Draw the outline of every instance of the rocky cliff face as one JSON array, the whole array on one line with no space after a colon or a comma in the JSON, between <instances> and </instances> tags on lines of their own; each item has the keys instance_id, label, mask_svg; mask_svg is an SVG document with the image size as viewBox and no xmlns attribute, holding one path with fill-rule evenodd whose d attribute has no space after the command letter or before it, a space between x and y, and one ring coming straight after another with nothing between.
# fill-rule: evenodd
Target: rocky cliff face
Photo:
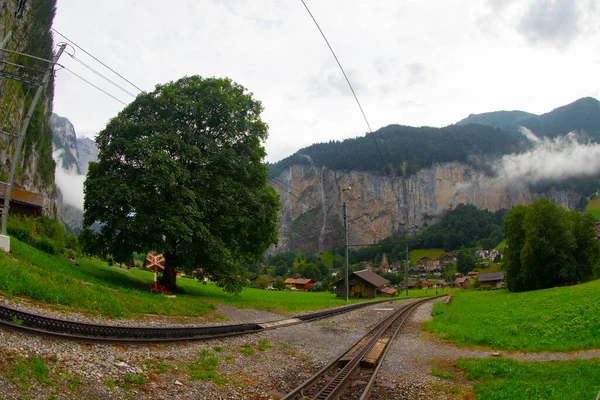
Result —
<instances>
[{"instance_id":1,"label":"rocky cliff face","mask_svg":"<svg viewBox=\"0 0 600 400\"><path fill-rule=\"evenodd\" d=\"M319 252L344 244L343 215L343 202L347 204L349 244L362 245L375 243L397 232L415 233L438 221L443 212L464 203L493 211L531 202L536 197L546 197L568 209L576 208L582 197L574 192L553 191L543 194L532 193L526 187L506 185L493 179L471 166L455 162L435 165L405 179L375 175L367 172L352 171L346 172L329 170L324 167L304 165L291 165L274 181L282 184L274 186L280 196L282 205L280 211L279 244L273 251L299 250L309 252ZM350 192L341 190L352 186Z\"/></svg>"},{"instance_id":2,"label":"rocky cliff face","mask_svg":"<svg viewBox=\"0 0 600 400\"><path fill-rule=\"evenodd\" d=\"M56 201L56 188L54 182L54 162L52 158L51 135L49 120L52 107L53 89L52 77L38 104L28 127L23 147L19 159L14 182L16 186L41 194L44 198L43 213L53 218L60 217ZM0 2L0 21L4 28L0 34L0 40L4 40L8 32L12 32L12 36L6 43L7 50L31 54L45 59L52 58L52 37L50 29L55 7L55 0L37 0L30 2L16 2L12 1ZM36 88L31 88L17 79L6 78L0 79L0 128L3 132L0 136L0 180L6 182L13 162L17 141L16 135L20 133L24 117L31 104ZM2 53L0 59L18 64L26 63L29 68L43 70L47 64L19 58L13 53ZM24 71L10 64L4 64L0 67L3 71L20 76ZM30 79L41 79L41 75L29 74ZM30 11L33 6L36 10L36 19Z\"/></svg>"},{"instance_id":3,"label":"rocky cliff face","mask_svg":"<svg viewBox=\"0 0 600 400\"><path fill-rule=\"evenodd\" d=\"M86 138L78 139L73 124L66 118L53 114L51 118L53 155L57 166L55 174L58 191L58 207L63 220L68 230L74 232L78 232L82 229L83 213L83 182L88 169L89 161L97 161L98 150L93 140Z\"/></svg>"},{"instance_id":4,"label":"rocky cliff face","mask_svg":"<svg viewBox=\"0 0 600 400\"><path fill-rule=\"evenodd\" d=\"M61 117L54 113L53 112L50 121L52 132L52 138L53 156L57 167L75 174L80 174L80 170L78 162L79 155L75 130L72 124L67 118Z\"/></svg>"}]
</instances>

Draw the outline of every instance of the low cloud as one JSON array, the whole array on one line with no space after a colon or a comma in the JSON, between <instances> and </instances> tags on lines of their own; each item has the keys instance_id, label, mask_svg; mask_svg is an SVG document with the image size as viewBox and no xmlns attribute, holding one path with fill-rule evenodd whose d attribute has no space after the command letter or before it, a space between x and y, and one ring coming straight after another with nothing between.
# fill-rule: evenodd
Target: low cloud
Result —
<instances>
[{"instance_id":1,"label":"low cloud","mask_svg":"<svg viewBox=\"0 0 600 400\"><path fill-rule=\"evenodd\" d=\"M505 155L496 163L492 167L498 182L507 185L514 185L519 183L532 184L542 181L561 181L569 178L600 173L600 143L580 143L577 137L573 132L565 136L552 139L545 138L537 142L534 149L525 153Z\"/></svg>"},{"instance_id":2,"label":"low cloud","mask_svg":"<svg viewBox=\"0 0 600 400\"><path fill-rule=\"evenodd\" d=\"M546 43L554 45L562 50L566 49L579 35L581 31L581 17L577 1L573 0L535 0L529 6L525 14L520 21L517 28L522 35L531 43Z\"/></svg>"},{"instance_id":3,"label":"low cloud","mask_svg":"<svg viewBox=\"0 0 600 400\"><path fill-rule=\"evenodd\" d=\"M65 149L60 149L53 152L53 158L57 165L55 172L55 182L57 186L62 194L63 199L63 203L71 205L83 211L84 196L83 191L83 184L86 177L83 175L79 175L73 170L68 170L61 168L62 164L62 155Z\"/></svg>"},{"instance_id":4,"label":"low cloud","mask_svg":"<svg viewBox=\"0 0 600 400\"><path fill-rule=\"evenodd\" d=\"M77 175L60 168L57 168L55 172L55 182L63 196L63 202L73 206L83 211L84 194L83 193L83 184L86 177L82 175Z\"/></svg>"}]
</instances>

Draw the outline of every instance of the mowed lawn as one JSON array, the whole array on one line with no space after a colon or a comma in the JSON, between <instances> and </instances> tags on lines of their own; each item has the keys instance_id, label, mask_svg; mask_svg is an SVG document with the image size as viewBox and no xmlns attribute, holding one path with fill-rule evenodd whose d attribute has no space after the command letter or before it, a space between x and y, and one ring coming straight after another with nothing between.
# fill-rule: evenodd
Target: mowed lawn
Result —
<instances>
[{"instance_id":1,"label":"mowed lawn","mask_svg":"<svg viewBox=\"0 0 600 400\"><path fill-rule=\"evenodd\" d=\"M600 389L600 359L564 361L534 362L524 362L499 358L492 359L462 359L457 362L456 366L466 372L467 378L475 383L474 388L477 400L522 400L533 399L556 400L591 400L596 398Z\"/></svg>"},{"instance_id":2,"label":"mowed lawn","mask_svg":"<svg viewBox=\"0 0 600 400\"><path fill-rule=\"evenodd\" d=\"M456 293L450 304L435 304L433 311L433 320L424 324L427 330L445 339L461 344L487 346L498 349L529 351L570 351L588 349L600 349L600 280L574 286L519 293L512 293L506 290L496 291L469 291Z\"/></svg>"},{"instance_id":3,"label":"mowed lawn","mask_svg":"<svg viewBox=\"0 0 600 400\"><path fill-rule=\"evenodd\" d=\"M599 198L591 200L587 205L586 208L587 212L588 212L594 216L597 220L600 220L600 198Z\"/></svg>"}]
</instances>

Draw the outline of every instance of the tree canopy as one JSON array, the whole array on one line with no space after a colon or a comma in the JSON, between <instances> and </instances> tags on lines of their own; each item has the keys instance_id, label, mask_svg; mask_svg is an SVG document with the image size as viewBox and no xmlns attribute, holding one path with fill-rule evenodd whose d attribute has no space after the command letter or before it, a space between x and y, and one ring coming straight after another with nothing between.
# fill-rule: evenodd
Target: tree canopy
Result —
<instances>
[{"instance_id":1,"label":"tree canopy","mask_svg":"<svg viewBox=\"0 0 600 400\"><path fill-rule=\"evenodd\" d=\"M200 267L228 291L240 291L239 265L257 260L270 244L277 241L276 221L279 204L277 194L267 183L267 169L262 163L265 153L261 143L267 136L267 125L259 118L263 107L245 88L229 79L206 78L191 76L156 87L153 92L141 94L116 117L112 119L96 140L100 153L98 162L90 164L85 186L84 221L83 243L88 251L112 256L118 261L129 261L133 252L157 251L165 254L166 267L162 282L169 287L175 286L175 267L191 270ZM97 232L89 228L94 222L102 225Z\"/></svg>"},{"instance_id":2,"label":"tree canopy","mask_svg":"<svg viewBox=\"0 0 600 400\"><path fill-rule=\"evenodd\" d=\"M580 282L592 279L597 275L597 264L599 260L598 243L595 239L593 216L575 211L568 212L546 199L537 199L530 206L520 205L512 209L504 220L504 236L507 244L504 255L504 265L507 287L512 291L522 291L548 288L564 283Z\"/></svg>"}]
</instances>

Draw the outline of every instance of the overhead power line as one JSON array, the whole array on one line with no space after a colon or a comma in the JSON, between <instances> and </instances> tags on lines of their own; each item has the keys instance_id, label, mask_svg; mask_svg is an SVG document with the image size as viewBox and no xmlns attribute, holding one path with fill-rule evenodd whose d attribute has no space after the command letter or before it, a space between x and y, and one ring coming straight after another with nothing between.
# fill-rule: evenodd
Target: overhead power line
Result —
<instances>
[{"instance_id":1,"label":"overhead power line","mask_svg":"<svg viewBox=\"0 0 600 400\"><path fill-rule=\"evenodd\" d=\"M375 143L378 152L384 164L384 168L389 169L389 174L391 179L392 189L394 184L393 179L394 175L390 165L389 166L381 150L378 139L372 131L370 124L354 90L353 87L333 49L323 31L316 20L312 13L306 4L304 0L300 0L306 9L322 36L330 50L340 69L350 89L364 119L368 128L369 132ZM397 195L395 195L396 201L400 209L400 202Z\"/></svg>"},{"instance_id":2,"label":"overhead power line","mask_svg":"<svg viewBox=\"0 0 600 400\"><path fill-rule=\"evenodd\" d=\"M124 102L106 91L89 81L71 70L67 68L62 65L60 65L62 68L90 85L110 97L126 106L128 104Z\"/></svg>"},{"instance_id":3,"label":"overhead power line","mask_svg":"<svg viewBox=\"0 0 600 400\"><path fill-rule=\"evenodd\" d=\"M102 78L114 86L133 97L136 97L136 95L127 90L104 75L74 56L75 55L68 54L71 58L86 68Z\"/></svg>"},{"instance_id":4,"label":"overhead power line","mask_svg":"<svg viewBox=\"0 0 600 400\"><path fill-rule=\"evenodd\" d=\"M69 42L75 47L81 50L88 55L105 67L135 88L141 92L145 92L136 85L103 62L83 48L67 37L58 31L54 28L50 28L55 32Z\"/></svg>"}]
</instances>

